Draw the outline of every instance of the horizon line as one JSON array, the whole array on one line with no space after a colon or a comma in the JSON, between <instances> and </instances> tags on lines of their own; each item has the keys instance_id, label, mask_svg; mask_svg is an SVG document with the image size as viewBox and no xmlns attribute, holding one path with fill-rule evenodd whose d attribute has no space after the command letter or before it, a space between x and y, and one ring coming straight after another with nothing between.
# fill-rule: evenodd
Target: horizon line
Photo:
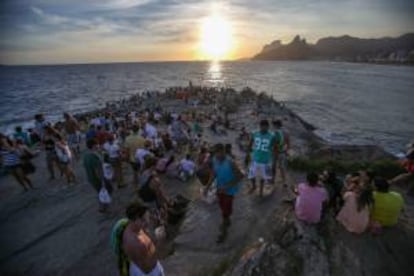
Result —
<instances>
[{"instance_id":1,"label":"horizon line","mask_svg":"<svg viewBox=\"0 0 414 276\"><path fill-rule=\"evenodd\" d=\"M213 59L190 59L186 60L146 60L124 61L118 61L88 62L84 62L50 63L16 64L0 63L0 67L6 67L29 66L50 66L85 65L93 65L116 64L139 63L162 63L185 62L211 62L216 61ZM348 34L338 35L331 35L325 36L318 38L315 43L309 43L312 44L316 44L320 39L329 38L339 38L348 36L349 37L361 39L381 39L398 38L407 35L414 34L414 29L413 31L401 33L400 35L392 36L370 37L363 37L353 36ZM253 56L249 57L243 57L231 59L227 59L219 60L217 61L224 62L247 61L252 60ZM306 37L299 34L297 34L292 38L292 42L296 36L306 39ZM279 39L275 39L268 42L263 46L278 40Z\"/></svg>"}]
</instances>

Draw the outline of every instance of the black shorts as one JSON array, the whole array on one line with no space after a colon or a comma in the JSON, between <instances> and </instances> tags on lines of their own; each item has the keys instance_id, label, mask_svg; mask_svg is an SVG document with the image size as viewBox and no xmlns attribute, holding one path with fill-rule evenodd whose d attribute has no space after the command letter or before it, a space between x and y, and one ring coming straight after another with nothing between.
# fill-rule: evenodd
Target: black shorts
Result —
<instances>
[{"instance_id":1,"label":"black shorts","mask_svg":"<svg viewBox=\"0 0 414 276\"><path fill-rule=\"evenodd\" d=\"M135 171L139 171L140 169L140 165L139 163L130 161L129 164L130 162L131 168Z\"/></svg>"},{"instance_id":2,"label":"black shorts","mask_svg":"<svg viewBox=\"0 0 414 276\"><path fill-rule=\"evenodd\" d=\"M121 161L120 157L116 157L118 158L109 158L109 163L114 166L119 165Z\"/></svg>"}]
</instances>

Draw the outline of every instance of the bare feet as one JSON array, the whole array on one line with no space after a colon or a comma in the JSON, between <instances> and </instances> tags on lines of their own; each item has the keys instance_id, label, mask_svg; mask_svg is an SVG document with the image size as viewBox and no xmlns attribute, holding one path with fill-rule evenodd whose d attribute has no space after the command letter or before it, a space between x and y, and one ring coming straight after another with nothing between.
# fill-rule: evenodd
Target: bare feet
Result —
<instances>
[{"instance_id":1,"label":"bare feet","mask_svg":"<svg viewBox=\"0 0 414 276\"><path fill-rule=\"evenodd\" d=\"M256 190L256 186L254 185L252 185L248 192L249 194L253 194L255 191Z\"/></svg>"}]
</instances>

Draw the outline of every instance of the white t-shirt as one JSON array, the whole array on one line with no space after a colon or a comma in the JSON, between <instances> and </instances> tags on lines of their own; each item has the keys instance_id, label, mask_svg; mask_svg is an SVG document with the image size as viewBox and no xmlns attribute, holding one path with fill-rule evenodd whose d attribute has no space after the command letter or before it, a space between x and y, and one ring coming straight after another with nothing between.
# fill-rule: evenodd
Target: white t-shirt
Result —
<instances>
[{"instance_id":1,"label":"white t-shirt","mask_svg":"<svg viewBox=\"0 0 414 276\"><path fill-rule=\"evenodd\" d=\"M148 123L146 123L145 128L145 132L148 138L156 138L158 133L157 134L157 129L155 127Z\"/></svg>"},{"instance_id":2,"label":"white t-shirt","mask_svg":"<svg viewBox=\"0 0 414 276\"><path fill-rule=\"evenodd\" d=\"M109 142L106 142L103 146L104 150L107 152L110 158L118 158L120 154L120 149L119 145L115 142L114 141L111 145Z\"/></svg>"},{"instance_id":3,"label":"white t-shirt","mask_svg":"<svg viewBox=\"0 0 414 276\"><path fill-rule=\"evenodd\" d=\"M98 117L95 118L91 120L91 124L96 126L100 126L102 125L101 123L101 119Z\"/></svg>"},{"instance_id":4,"label":"white t-shirt","mask_svg":"<svg viewBox=\"0 0 414 276\"><path fill-rule=\"evenodd\" d=\"M193 173L195 169L195 163L191 160L186 159L182 159L180 162L180 165L182 169L186 172L191 173Z\"/></svg>"},{"instance_id":5,"label":"white t-shirt","mask_svg":"<svg viewBox=\"0 0 414 276\"><path fill-rule=\"evenodd\" d=\"M113 178L113 174L114 174L112 165L108 163L103 163L103 168L102 166L104 177L104 178L108 180L112 180Z\"/></svg>"},{"instance_id":6,"label":"white t-shirt","mask_svg":"<svg viewBox=\"0 0 414 276\"><path fill-rule=\"evenodd\" d=\"M159 112L155 112L154 115L154 119L158 121L162 118L162 116Z\"/></svg>"},{"instance_id":7,"label":"white t-shirt","mask_svg":"<svg viewBox=\"0 0 414 276\"><path fill-rule=\"evenodd\" d=\"M140 163L138 164L144 165L145 159L146 156L148 155L152 155L152 154L149 150L141 148L139 150L138 148L135 155L135 159Z\"/></svg>"}]
</instances>

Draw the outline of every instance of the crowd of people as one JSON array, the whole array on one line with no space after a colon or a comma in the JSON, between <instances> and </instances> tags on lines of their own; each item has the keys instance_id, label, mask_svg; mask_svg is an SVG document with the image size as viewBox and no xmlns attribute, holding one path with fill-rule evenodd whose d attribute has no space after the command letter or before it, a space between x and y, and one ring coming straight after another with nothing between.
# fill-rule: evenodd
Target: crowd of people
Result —
<instances>
[{"instance_id":1,"label":"crowd of people","mask_svg":"<svg viewBox=\"0 0 414 276\"><path fill-rule=\"evenodd\" d=\"M45 119L43 114L35 115L35 127L26 132L19 126L11 137L1 134L0 147L2 165L26 191L35 187L29 176L36 170L32 160L42 150L50 180L56 179L56 172L65 177L68 186L76 185L79 181L73 165L81 161L88 181L98 195L99 212L109 212L112 195L116 190L132 186L137 195L136 200L126 207L126 217L118 221L112 230L111 241L118 258L118 265L121 275L164 275L163 269L157 258L156 249L158 241L162 239L159 229L168 223L170 210L181 204L185 199L169 195L165 188L165 176L186 182L196 177L203 187L203 198L213 190L221 211L221 220L217 242L221 243L226 240L232 222L233 202L245 177L250 181L249 194L255 194L259 180L259 196L263 198L265 185L274 188L276 183L287 190L289 186L287 179L287 159L291 147L290 136L281 119L261 120L257 131L251 132L243 127L235 142L245 155L244 164L247 174L233 152L232 144L207 143L204 133L210 129L214 135L222 135L221 129L230 129L230 123L226 109L219 105L220 100L234 92L230 90L218 90L214 88L194 87L190 84L187 88L180 87L170 88L162 94L156 92L133 96L129 99L107 104L103 110L75 116L64 113L61 121L53 124ZM307 174L307 182L299 184L294 190L297 195L294 211L299 219L311 224L318 223L328 214L327 210L333 210L339 223L352 233L361 233L369 229L377 233L384 227L396 225L404 203L401 195L389 190L389 182L368 171L362 171L350 174L342 182L331 170L320 174L312 173ZM165 109L160 103L160 97L183 100L190 107L206 104L213 104L215 108L208 113L189 108L190 112ZM394 181L400 181L413 175L413 154L411 151L404 164L408 172ZM125 170L131 171L132 178L127 180ZM154 233L148 233L148 228L155 229Z\"/></svg>"}]
</instances>

